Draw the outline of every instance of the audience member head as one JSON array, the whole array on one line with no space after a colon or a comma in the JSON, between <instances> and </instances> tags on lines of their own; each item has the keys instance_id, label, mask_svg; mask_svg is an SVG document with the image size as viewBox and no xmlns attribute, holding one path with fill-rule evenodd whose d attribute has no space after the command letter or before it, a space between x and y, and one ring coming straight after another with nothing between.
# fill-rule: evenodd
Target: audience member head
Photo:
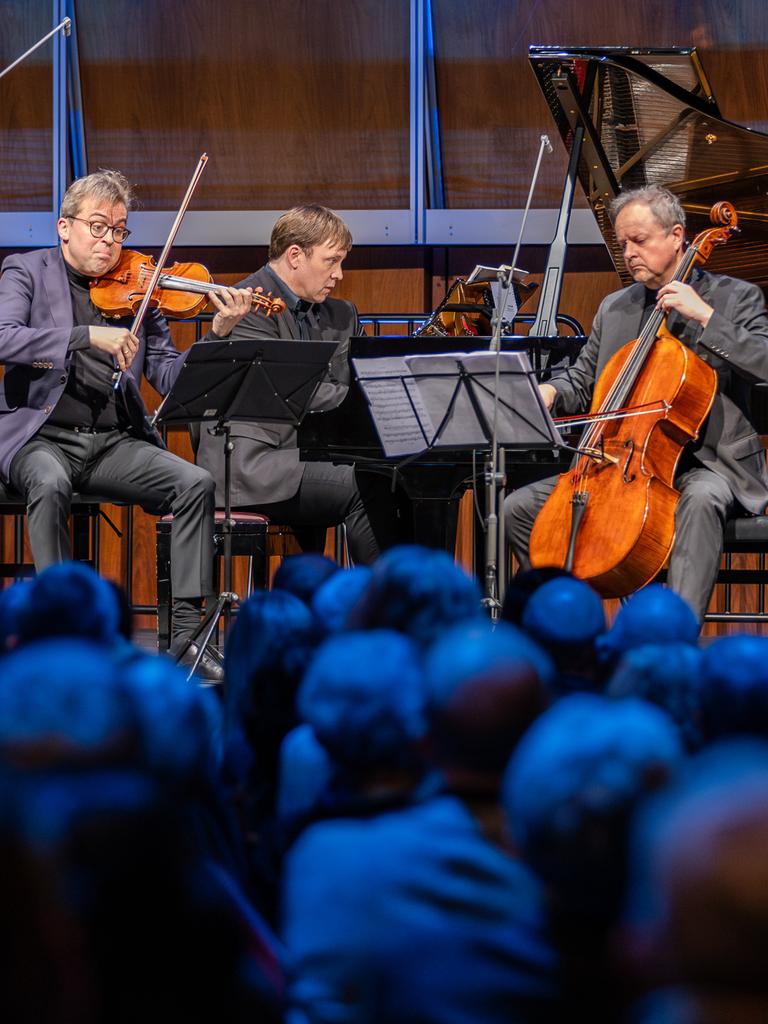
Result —
<instances>
[{"instance_id":1,"label":"audience member head","mask_svg":"<svg viewBox=\"0 0 768 1024\"><path fill-rule=\"evenodd\" d=\"M80 968L80 994L91 998L88 1012L69 1019L107 1021L123 1024L139 1020L154 1024L174 1019L279 1020L275 1011L262 1018L267 1007L265 978L259 976L253 933L214 869L198 856L183 805L159 783L138 770L114 769L83 772L56 771L22 779L21 834L53 873L56 894L64 908L72 950L60 959L59 970Z\"/></svg>"},{"instance_id":2,"label":"audience member head","mask_svg":"<svg viewBox=\"0 0 768 1024\"><path fill-rule=\"evenodd\" d=\"M631 814L640 798L663 784L681 759L680 741L670 717L651 705L635 699L611 702L592 694L575 694L562 699L543 714L523 737L508 767L504 785L504 802L515 842L536 872L553 887L559 907L566 913L605 922L617 913L624 879L626 837Z\"/></svg>"},{"instance_id":3,"label":"audience member head","mask_svg":"<svg viewBox=\"0 0 768 1024\"><path fill-rule=\"evenodd\" d=\"M31 586L29 581L14 583L0 591L0 655L16 647L18 643L19 620L21 612L28 598Z\"/></svg>"},{"instance_id":4,"label":"audience member head","mask_svg":"<svg viewBox=\"0 0 768 1024\"><path fill-rule=\"evenodd\" d=\"M413 545L396 547L383 554L373 566L371 582L350 617L350 627L360 629L392 629L407 635L424 647L434 642L443 631L459 623L483 617L480 589L476 581L462 570L448 553Z\"/></svg>"},{"instance_id":5,"label":"audience member head","mask_svg":"<svg viewBox=\"0 0 768 1024\"><path fill-rule=\"evenodd\" d=\"M752 734L768 738L768 637L749 635L735 635L716 639L703 650L701 661L701 698L703 710L705 737L710 739L741 734Z\"/></svg>"},{"instance_id":6,"label":"audience member head","mask_svg":"<svg viewBox=\"0 0 768 1024\"><path fill-rule=\"evenodd\" d=\"M118 638L120 611L113 588L92 569L83 563L72 561L50 566L30 582L27 598L18 610L18 645L55 636L78 637L96 643L112 646Z\"/></svg>"},{"instance_id":7,"label":"audience member head","mask_svg":"<svg viewBox=\"0 0 768 1024\"><path fill-rule=\"evenodd\" d=\"M597 641L605 632L606 626L602 601L587 583L569 576L563 576L544 583L532 593L523 612L522 626L551 656L557 669L555 688L559 693L593 689L596 685Z\"/></svg>"},{"instance_id":8,"label":"audience member head","mask_svg":"<svg viewBox=\"0 0 768 1024\"><path fill-rule=\"evenodd\" d=\"M274 590L279 590L293 594L309 606L319 587L326 581L340 571L340 567L330 559L320 553L306 553L283 558L274 576L272 585Z\"/></svg>"},{"instance_id":9,"label":"audience member head","mask_svg":"<svg viewBox=\"0 0 768 1024\"><path fill-rule=\"evenodd\" d=\"M513 626L501 623L491 630L490 622L456 627L442 635L425 657L426 707L430 751L436 764L450 785L457 787L485 784L496 790L509 757L523 733L543 710L548 701L546 687L554 675L552 663L536 644Z\"/></svg>"},{"instance_id":10,"label":"audience member head","mask_svg":"<svg viewBox=\"0 0 768 1024\"><path fill-rule=\"evenodd\" d=\"M138 754L137 720L133 703L119 683L115 663L103 647L82 639L61 637L38 641L13 651L4 659L0 689L0 751L9 763L36 767L63 764L109 764Z\"/></svg>"},{"instance_id":11,"label":"audience member head","mask_svg":"<svg viewBox=\"0 0 768 1024\"><path fill-rule=\"evenodd\" d=\"M287 591L254 592L240 609L226 647L225 658L225 724L228 748L236 747L242 736L247 740L248 752L255 760L251 767L259 777L262 796L258 800L266 814L271 812L280 743L296 722L296 691L318 641L318 628L312 612L302 600Z\"/></svg>"},{"instance_id":12,"label":"audience member head","mask_svg":"<svg viewBox=\"0 0 768 1024\"><path fill-rule=\"evenodd\" d=\"M552 580L560 578L573 578L571 573L564 569L557 567L543 567L534 569L519 570L508 584L504 595L503 604L500 616L502 620L517 626L521 625L523 614L530 598L540 586Z\"/></svg>"},{"instance_id":13,"label":"audience member head","mask_svg":"<svg viewBox=\"0 0 768 1024\"><path fill-rule=\"evenodd\" d=\"M381 629L364 632L349 632L328 638L312 660L299 691L298 706L302 719L311 725L317 738L347 778L363 784L390 778L389 772L414 771L420 773L421 763L416 749L425 729L423 676L417 650L411 640L393 631Z\"/></svg>"},{"instance_id":14,"label":"audience member head","mask_svg":"<svg viewBox=\"0 0 768 1024\"><path fill-rule=\"evenodd\" d=\"M695 614L686 601L673 591L659 584L652 584L636 592L620 609L610 629L598 642L599 653L606 673L610 673L623 655L632 648L645 645L651 640L656 644L677 643L698 644L700 624Z\"/></svg>"},{"instance_id":15,"label":"audience member head","mask_svg":"<svg viewBox=\"0 0 768 1024\"><path fill-rule=\"evenodd\" d=\"M368 566L358 566L354 568L340 571L332 575L321 584L312 598L311 607L322 627L328 633L340 632L346 625L350 614L361 598L371 579L372 571Z\"/></svg>"},{"instance_id":16,"label":"audience member head","mask_svg":"<svg viewBox=\"0 0 768 1024\"><path fill-rule=\"evenodd\" d=\"M137 723L141 745L140 765L149 770L153 776L166 782L185 786L210 780L219 765L221 750L222 715L218 699L211 690L191 685L184 671L169 658L146 654L140 654L119 667L119 684L127 692Z\"/></svg>"},{"instance_id":17,"label":"audience member head","mask_svg":"<svg viewBox=\"0 0 768 1024\"><path fill-rule=\"evenodd\" d=\"M690 753L700 749L704 741L703 722L701 666L702 654L698 648L686 643L650 644L629 650L621 660L609 681L605 693L608 698L637 697L661 708L668 713L677 726L685 749Z\"/></svg>"},{"instance_id":18,"label":"audience member head","mask_svg":"<svg viewBox=\"0 0 768 1024\"><path fill-rule=\"evenodd\" d=\"M326 748L319 742L311 725L306 722L302 722L286 735L281 745L279 759L278 789L276 799L276 810L278 818L285 822L296 821L318 809L326 793L333 784L336 768Z\"/></svg>"},{"instance_id":19,"label":"audience member head","mask_svg":"<svg viewBox=\"0 0 768 1024\"><path fill-rule=\"evenodd\" d=\"M629 945L649 986L674 986L665 994L660 992L656 1002L666 1013L663 1019L728 1024L763 1020L768 999L768 953L764 939L768 923L768 743L745 738L719 743L691 760L674 784L643 808L634 829L627 909Z\"/></svg>"}]
</instances>

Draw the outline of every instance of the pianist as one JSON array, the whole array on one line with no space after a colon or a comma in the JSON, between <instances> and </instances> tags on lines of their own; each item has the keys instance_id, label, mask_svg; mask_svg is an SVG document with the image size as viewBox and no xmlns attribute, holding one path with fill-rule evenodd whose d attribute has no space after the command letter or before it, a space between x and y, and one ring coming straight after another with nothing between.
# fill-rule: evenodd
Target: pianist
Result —
<instances>
[{"instance_id":1,"label":"pianist","mask_svg":"<svg viewBox=\"0 0 768 1024\"><path fill-rule=\"evenodd\" d=\"M260 512L294 528L305 548L318 540L316 530L345 523L350 556L355 563L371 563L383 548L394 542L394 509L384 480L356 470L355 466L300 462L294 427L273 423L234 423L231 435L235 445L231 463L231 506ZM345 223L332 211L316 204L292 208L278 219L272 231L267 264L244 281L242 287L260 288L285 300L284 313L268 318L256 311L246 314L227 337L234 339L297 339L347 342L350 337L361 333L357 310L351 302L330 297L342 276L342 264L352 245L351 233ZM328 377L320 387L314 402L315 410L337 407L347 392L349 377L346 343L341 345L332 361ZM223 440L203 430L196 461L214 476L218 506L223 504L224 493ZM219 340L212 331L204 340Z\"/></svg>"},{"instance_id":2,"label":"pianist","mask_svg":"<svg viewBox=\"0 0 768 1024\"><path fill-rule=\"evenodd\" d=\"M696 271L689 285L671 280L684 250L685 215L677 196L658 185L622 192L614 201L611 212L616 236L634 283L604 299L596 315L590 337L574 366L552 382L540 385L544 401L558 413L573 413L587 409L598 371L618 348L635 337L656 305L672 315L667 322L671 331L716 369L718 381L712 408L696 442L690 443L681 455L675 484L680 493L675 519L676 533L668 568L668 585L687 600L701 620L705 613L719 568L725 519L742 512L762 513L768 501L768 477L762 445L749 416L749 384L768 380L768 321L763 294L757 286L733 278ZM555 485L556 476L529 485L510 494L505 501L505 520L511 545L523 568L528 566L528 542L536 515Z\"/></svg>"}]
</instances>

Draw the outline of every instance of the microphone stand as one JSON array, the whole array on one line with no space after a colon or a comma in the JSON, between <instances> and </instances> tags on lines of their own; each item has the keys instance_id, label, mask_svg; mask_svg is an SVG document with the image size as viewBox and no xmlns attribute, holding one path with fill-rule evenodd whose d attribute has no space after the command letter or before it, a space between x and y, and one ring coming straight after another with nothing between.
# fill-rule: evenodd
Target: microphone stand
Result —
<instances>
[{"instance_id":1,"label":"microphone stand","mask_svg":"<svg viewBox=\"0 0 768 1024\"><path fill-rule=\"evenodd\" d=\"M60 23L8 66L0 72L0 79L3 77L58 32L63 30L66 36L71 35L71 21L69 17L65 17Z\"/></svg>"},{"instance_id":2,"label":"microphone stand","mask_svg":"<svg viewBox=\"0 0 768 1024\"><path fill-rule=\"evenodd\" d=\"M490 351L497 353L494 383L494 400L490 458L486 461L484 477L485 487L485 593L483 604L489 611L493 622L498 620L506 586L506 543L503 514L499 515L504 497L506 480L505 467L505 450L498 445L498 402L500 377L501 334L504 314L507 304L509 290L512 284L528 216L544 152L551 154L553 150L548 136L544 133L540 138L540 144L511 265L499 268L497 274L500 288L492 320L492 335Z\"/></svg>"}]
</instances>

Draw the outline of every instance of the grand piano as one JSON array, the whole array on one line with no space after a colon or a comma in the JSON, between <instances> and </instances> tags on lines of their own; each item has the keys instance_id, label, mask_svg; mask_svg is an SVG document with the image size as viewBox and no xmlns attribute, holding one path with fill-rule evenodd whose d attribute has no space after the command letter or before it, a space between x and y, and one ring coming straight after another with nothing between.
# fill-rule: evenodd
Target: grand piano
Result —
<instances>
[{"instance_id":1,"label":"grand piano","mask_svg":"<svg viewBox=\"0 0 768 1024\"><path fill-rule=\"evenodd\" d=\"M691 236L708 225L710 205L726 198L736 206L743 235L734 244L716 249L706 268L711 272L727 273L768 287L768 136L723 119L696 49L665 49L530 47L529 60L570 158L557 229L543 279L538 314L527 337L505 336L503 348L526 348L544 376L555 366L573 359L584 337L555 340L557 307L565 255L565 240L575 184L578 180L591 206L619 276L627 284L630 280L608 218L608 204L623 189L654 183L663 185L678 194L686 211ZM485 452L429 451L405 464L383 457L361 390L353 384L345 401L336 410L308 417L298 430L301 458L358 463L389 475L412 500L415 539L431 545L452 546L459 497L482 469ZM488 338L440 335L436 336L357 338L350 341L350 355L359 358L393 354L474 350L488 345ZM570 455L559 452L510 452L508 475L514 483L564 469ZM766 393L755 390L755 402L764 407Z\"/></svg>"}]
</instances>

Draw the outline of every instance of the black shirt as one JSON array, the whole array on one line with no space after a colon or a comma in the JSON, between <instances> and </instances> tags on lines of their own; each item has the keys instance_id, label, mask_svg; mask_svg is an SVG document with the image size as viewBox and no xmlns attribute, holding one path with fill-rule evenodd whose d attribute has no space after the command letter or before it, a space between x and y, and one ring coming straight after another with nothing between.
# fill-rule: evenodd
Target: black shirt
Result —
<instances>
[{"instance_id":1,"label":"black shirt","mask_svg":"<svg viewBox=\"0 0 768 1024\"><path fill-rule=\"evenodd\" d=\"M318 323L315 311L314 304L298 297L277 274L268 263L265 270L272 276L285 298L287 307L292 314L298 326L300 340L310 340L318 334Z\"/></svg>"},{"instance_id":2,"label":"black shirt","mask_svg":"<svg viewBox=\"0 0 768 1024\"><path fill-rule=\"evenodd\" d=\"M117 428L123 425L113 383L113 376L116 367L111 356L90 346L88 326L110 326L96 307L91 303L87 278L77 272L65 260L65 267L68 278L75 326L72 332L69 348L72 356L65 389L48 420L50 424L71 428L77 426L104 429Z\"/></svg>"}]
</instances>

